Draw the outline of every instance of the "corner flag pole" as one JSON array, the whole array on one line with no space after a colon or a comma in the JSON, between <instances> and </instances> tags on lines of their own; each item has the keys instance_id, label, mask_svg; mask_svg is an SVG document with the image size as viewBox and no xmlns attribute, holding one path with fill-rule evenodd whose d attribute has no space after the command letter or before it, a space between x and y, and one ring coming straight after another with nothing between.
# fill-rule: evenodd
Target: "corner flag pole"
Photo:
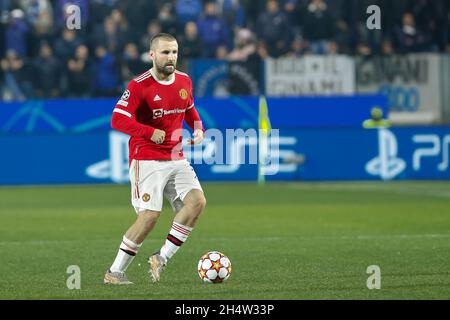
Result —
<instances>
[{"instance_id":1,"label":"corner flag pole","mask_svg":"<svg viewBox=\"0 0 450 320\"><path fill-rule=\"evenodd\" d=\"M267 161L268 150L269 146L268 139L271 129L271 125L268 113L268 109L267 102L265 96L259 96L259 106L258 125L259 129L258 150L258 184L262 186L265 182L265 174L263 169Z\"/></svg>"}]
</instances>

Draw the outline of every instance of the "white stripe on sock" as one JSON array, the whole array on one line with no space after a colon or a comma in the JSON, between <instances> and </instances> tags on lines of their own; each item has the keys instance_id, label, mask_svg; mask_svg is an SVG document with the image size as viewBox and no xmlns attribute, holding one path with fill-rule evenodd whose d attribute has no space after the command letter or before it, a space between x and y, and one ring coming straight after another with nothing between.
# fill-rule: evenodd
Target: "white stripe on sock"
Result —
<instances>
[{"instance_id":1,"label":"white stripe on sock","mask_svg":"<svg viewBox=\"0 0 450 320\"><path fill-rule=\"evenodd\" d=\"M111 272L125 272L126 270L133 260L138 251L142 244L137 244L124 236L121 243L116 257L111 267L110 268ZM132 251L135 255L131 255L122 250Z\"/></svg>"},{"instance_id":2,"label":"white stripe on sock","mask_svg":"<svg viewBox=\"0 0 450 320\"><path fill-rule=\"evenodd\" d=\"M169 233L171 235L179 240L184 243L187 239L193 229L193 228L174 222L173 221L172 227ZM169 259L179 250L180 246L178 246L170 241L171 240L166 239L165 243L162 247L160 251L160 254L168 260Z\"/></svg>"}]
</instances>

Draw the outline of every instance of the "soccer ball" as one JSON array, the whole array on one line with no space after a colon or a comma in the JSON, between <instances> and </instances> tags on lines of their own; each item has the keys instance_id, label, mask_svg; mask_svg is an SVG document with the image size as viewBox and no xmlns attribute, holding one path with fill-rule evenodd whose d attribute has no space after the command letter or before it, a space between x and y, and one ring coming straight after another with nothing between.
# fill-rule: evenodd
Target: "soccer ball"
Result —
<instances>
[{"instance_id":1,"label":"soccer ball","mask_svg":"<svg viewBox=\"0 0 450 320\"><path fill-rule=\"evenodd\" d=\"M229 258L222 253L217 251L211 251L202 256L198 263L198 273L201 280L207 283L220 283L226 281L230 276L232 271L232 267Z\"/></svg>"}]
</instances>

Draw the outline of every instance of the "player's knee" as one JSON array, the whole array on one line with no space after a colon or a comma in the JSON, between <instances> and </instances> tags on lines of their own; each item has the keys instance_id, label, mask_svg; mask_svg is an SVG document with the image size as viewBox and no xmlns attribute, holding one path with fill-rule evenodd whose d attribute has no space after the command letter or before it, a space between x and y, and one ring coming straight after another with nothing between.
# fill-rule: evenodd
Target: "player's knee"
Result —
<instances>
[{"instance_id":1,"label":"player's knee","mask_svg":"<svg viewBox=\"0 0 450 320\"><path fill-rule=\"evenodd\" d=\"M197 196L193 202L192 203L193 210L194 215L198 217L204 210L206 206L206 200L202 193L201 195Z\"/></svg>"},{"instance_id":2,"label":"player's knee","mask_svg":"<svg viewBox=\"0 0 450 320\"><path fill-rule=\"evenodd\" d=\"M158 219L160 215L160 212L146 210L139 213L139 218L146 224L151 225L155 223Z\"/></svg>"},{"instance_id":3,"label":"player's knee","mask_svg":"<svg viewBox=\"0 0 450 320\"><path fill-rule=\"evenodd\" d=\"M206 198L202 195L203 196L199 197L198 202L198 207L200 211L200 214L205 209L206 205Z\"/></svg>"}]
</instances>

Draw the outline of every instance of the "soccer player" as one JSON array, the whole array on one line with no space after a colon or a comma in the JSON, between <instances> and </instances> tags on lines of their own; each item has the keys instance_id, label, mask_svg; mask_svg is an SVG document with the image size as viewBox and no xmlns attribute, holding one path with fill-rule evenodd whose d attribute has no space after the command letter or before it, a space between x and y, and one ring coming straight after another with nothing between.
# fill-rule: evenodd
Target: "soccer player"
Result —
<instances>
[{"instance_id":1,"label":"soccer player","mask_svg":"<svg viewBox=\"0 0 450 320\"><path fill-rule=\"evenodd\" d=\"M129 143L130 176L131 188L131 202L137 214L137 219L124 235L114 262L103 278L106 284L131 284L125 273L146 237L155 225L161 213L164 197L168 200L176 213L170 230L160 250L149 257L150 272L153 283L160 280L160 275L167 263L187 239L206 205L206 201L201 186L193 169L183 155L181 143L182 138L181 134L183 119L193 130L193 139L187 141L192 144L202 143L204 130L199 116L194 105L191 80L188 75L176 70L178 50L177 40L169 34L159 33L150 40L150 56L153 62L153 67L130 82L114 109L111 122L113 128L131 136Z\"/></svg>"}]
</instances>

